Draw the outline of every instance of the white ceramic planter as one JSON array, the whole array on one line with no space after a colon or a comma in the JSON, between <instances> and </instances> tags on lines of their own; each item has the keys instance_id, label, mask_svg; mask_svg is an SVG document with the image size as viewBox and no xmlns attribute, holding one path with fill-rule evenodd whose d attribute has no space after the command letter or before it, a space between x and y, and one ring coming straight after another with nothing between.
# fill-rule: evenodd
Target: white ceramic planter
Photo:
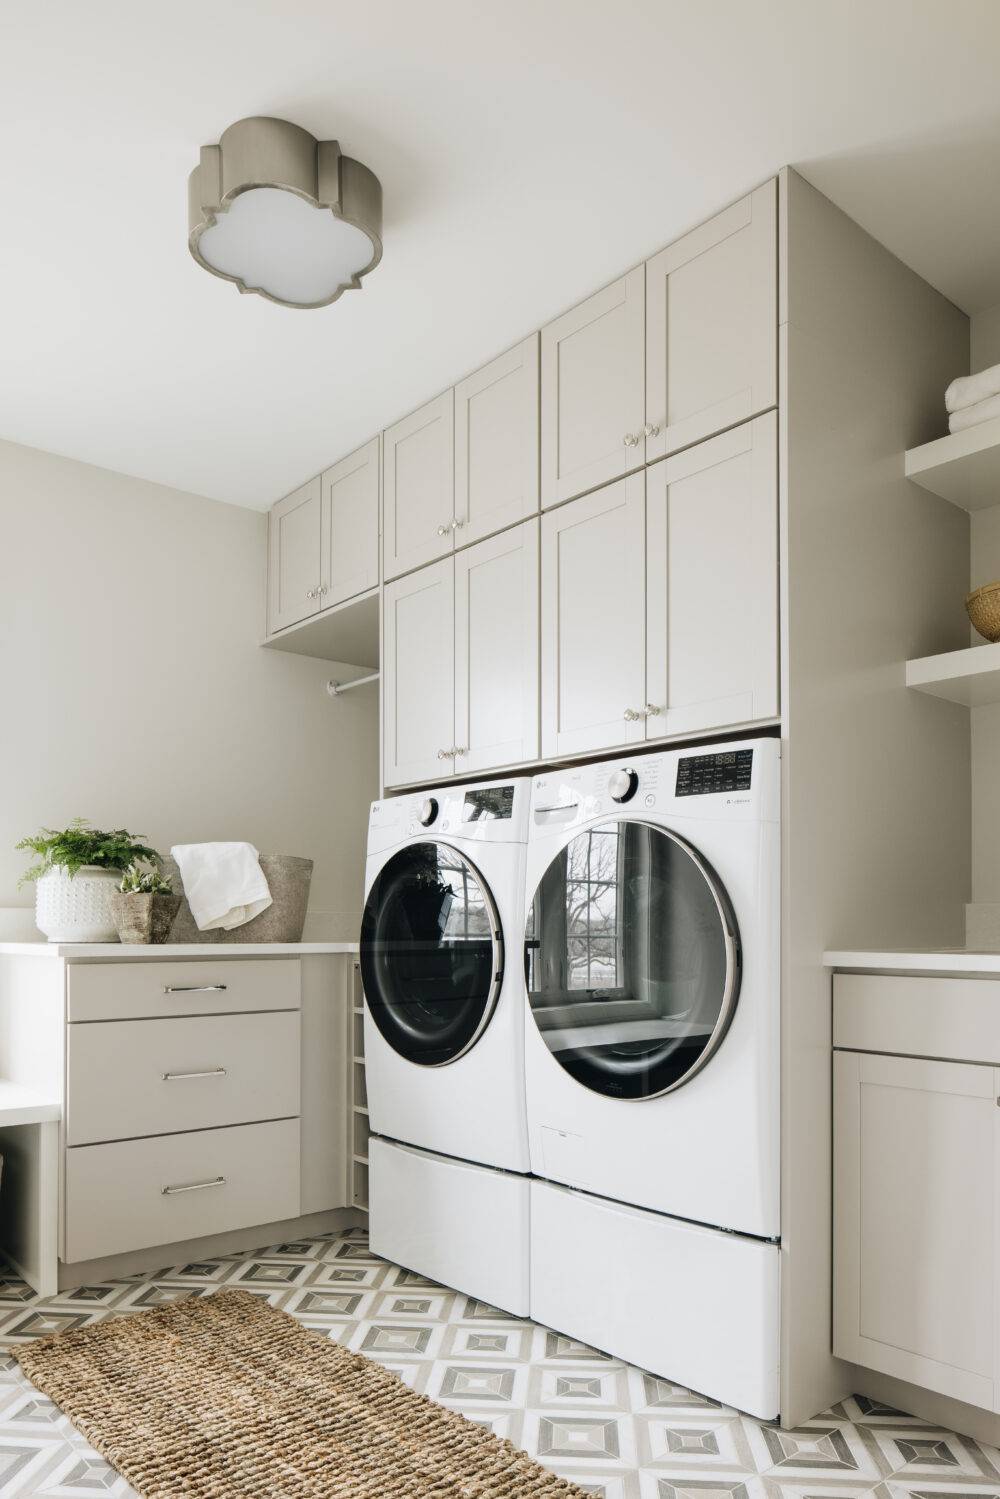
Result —
<instances>
[{"instance_id":1,"label":"white ceramic planter","mask_svg":"<svg viewBox=\"0 0 1000 1499\"><path fill-rule=\"evenodd\" d=\"M112 898L120 883L122 873L97 866L83 866L72 878L63 869L54 869L36 882L36 925L50 942L118 942Z\"/></svg>"}]
</instances>

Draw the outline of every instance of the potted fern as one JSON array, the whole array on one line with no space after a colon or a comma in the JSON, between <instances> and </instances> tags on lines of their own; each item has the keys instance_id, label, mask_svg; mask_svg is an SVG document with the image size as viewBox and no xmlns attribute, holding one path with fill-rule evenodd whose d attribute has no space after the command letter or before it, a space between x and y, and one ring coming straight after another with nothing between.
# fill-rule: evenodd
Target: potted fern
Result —
<instances>
[{"instance_id":1,"label":"potted fern","mask_svg":"<svg viewBox=\"0 0 1000 1499\"><path fill-rule=\"evenodd\" d=\"M22 839L15 847L20 851L31 851L37 860L26 872L19 884L36 883L36 926L50 941L75 942L115 941L118 937L112 901L124 871L139 859L159 864L158 852L124 829L106 831L93 828L81 817L62 830L43 828L36 835Z\"/></svg>"},{"instance_id":2,"label":"potted fern","mask_svg":"<svg viewBox=\"0 0 1000 1499\"><path fill-rule=\"evenodd\" d=\"M180 906L181 896L174 894L171 880L163 877L156 865L144 871L138 863L133 863L123 872L118 891L113 902L118 933L122 943L156 944L165 942Z\"/></svg>"}]
</instances>

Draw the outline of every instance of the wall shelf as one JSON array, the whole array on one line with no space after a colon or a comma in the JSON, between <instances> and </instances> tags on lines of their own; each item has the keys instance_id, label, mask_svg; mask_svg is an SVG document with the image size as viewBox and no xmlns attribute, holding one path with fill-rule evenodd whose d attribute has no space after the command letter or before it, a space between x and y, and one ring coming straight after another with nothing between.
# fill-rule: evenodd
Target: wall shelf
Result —
<instances>
[{"instance_id":1,"label":"wall shelf","mask_svg":"<svg viewBox=\"0 0 1000 1499\"><path fill-rule=\"evenodd\" d=\"M267 648L311 656L361 668L375 669L379 668L379 589L375 588L267 638L261 643Z\"/></svg>"},{"instance_id":2,"label":"wall shelf","mask_svg":"<svg viewBox=\"0 0 1000 1499\"><path fill-rule=\"evenodd\" d=\"M995 418L961 432L953 433L905 452L905 476L961 508L971 512L1000 504L1000 418Z\"/></svg>"},{"instance_id":3,"label":"wall shelf","mask_svg":"<svg viewBox=\"0 0 1000 1499\"><path fill-rule=\"evenodd\" d=\"M1000 643L973 646L965 649L912 660L906 662L906 685L916 689L972 708L1000 702Z\"/></svg>"}]
</instances>

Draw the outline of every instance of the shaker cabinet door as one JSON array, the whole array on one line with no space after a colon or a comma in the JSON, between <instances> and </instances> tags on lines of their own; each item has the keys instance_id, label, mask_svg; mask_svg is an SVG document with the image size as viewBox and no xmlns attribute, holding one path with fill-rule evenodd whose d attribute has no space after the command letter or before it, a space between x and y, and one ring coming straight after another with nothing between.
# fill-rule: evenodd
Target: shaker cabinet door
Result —
<instances>
[{"instance_id":1,"label":"shaker cabinet door","mask_svg":"<svg viewBox=\"0 0 1000 1499\"><path fill-rule=\"evenodd\" d=\"M385 431L383 438L384 495L384 574L387 580L452 552L454 544L454 519L453 391L448 391Z\"/></svg>"},{"instance_id":2,"label":"shaker cabinet door","mask_svg":"<svg viewBox=\"0 0 1000 1499\"><path fill-rule=\"evenodd\" d=\"M542 516L541 610L542 640L542 757L581 753L643 740L644 732L644 476L640 472Z\"/></svg>"},{"instance_id":3,"label":"shaker cabinet door","mask_svg":"<svg viewBox=\"0 0 1000 1499\"><path fill-rule=\"evenodd\" d=\"M547 508L616 479L644 464L644 268L640 266L545 327L541 333L542 507Z\"/></svg>"},{"instance_id":4,"label":"shaker cabinet door","mask_svg":"<svg viewBox=\"0 0 1000 1499\"><path fill-rule=\"evenodd\" d=\"M318 477L275 504L268 515L268 594L267 629L270 634L296 623L317 612L321 606L321 483Z\"/></svg>"},{"instance_id":5,"label":"shaker cabinet door","mask_svg":"<svg viewBox=\"0 0 1000 1499\"><path fill-rule=\"evenodd\" d=\"M997 1219L1000 1072L988 1066L839 1051L834 1054L834 1355L989 1410L997 1410L996 1297L1000 1248Z\"/></svg>"},{"instance_id":6,"label":"shaker cabinet door","mask_svg":"<svg viewBox=\"0 0 1000 1499\"><path fill-rule=\"evenodd\" d=\"M777 358L777 255L776 184L773 179L655 256L646 264L646 419L655 430L647 439L646 460L659 458L744 421L776 404Z\"/></svg>"},{"instance_id":7,"label":"shaker cabinet door","mask_svg":"<svg viewBox=\"0 0 1000 1499\"><path fill-rule=\"evenodd\" d=\"M321 601L324 608L340 603L379 585L379 439L376 438L322 474L322 561Z\"/></svg>"},{"instance_id":8,"label":"shaker cabinet door","mask_svg":"<svg viewBox=\"0 0 1000 1499\"><path fill-rule=\"evenodd\" d=\"M383 601L383 657L384 772L386 785L445 780L454 770L455 727L454 696L454 563L450 557L385 586Z\"/></svg>"},{"instance_id":9,"label":"shaker cabinet door","mask_svg":"<svg viewBox=\"0 0 1000 1499\"><path fill-rule=\"evenodd\" d=\"M534 335L455 386L455 513L457 545L467 545L521 521L538 510L539 480L539 389L538 334Z\"/></svg>"},{"instance_id":10,"label":"shaker cabinet door","mask_svg":"<svg viewBox=\"0 0 1000 1499\"><path fill-rule=\"evenodd\" d=\"M651 467L647 472L647 539L646 734L650 739L775 718L779 710L777 429L775 415L771 413Z\"/></svg>"},{"instance_id":11,"label":"shaker cabinet door","mask_svg":"<svg viewBox=\"0 0 1000 1499\"><path fill-rule=\"evenodd\" d=\"M538 758L538 520L532 520L455 554L455 717L457 745L456 770L462 773L533 761Z\"/></svg>"}]
</instances>

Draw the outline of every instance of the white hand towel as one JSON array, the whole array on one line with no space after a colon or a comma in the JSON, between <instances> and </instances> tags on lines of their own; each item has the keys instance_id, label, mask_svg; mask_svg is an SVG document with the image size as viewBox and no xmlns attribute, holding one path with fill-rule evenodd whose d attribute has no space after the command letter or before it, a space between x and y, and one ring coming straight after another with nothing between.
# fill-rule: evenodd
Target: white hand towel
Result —
<instances>
[{"instance_id":1,"label":"white hand towel","mask_svg":"<svg viewBox=\"0 0 1000 1499\"><path fill-rule=\"evenodd\" d=\"M251 920L272 904L270 891L259 862L258 851L247 842L212 842L171 847L171 854L177 863L184 891L199 931L220 929L231 930Z\"/></svg>"},{"instance_id":2,"label":"white hand towel","mask_svg":"<svg viewBox=\"0 0 1000 1499\"><path fill-rule=\"evenodd\" d=\"M1000 394L1000 365L995 365L969 376L956 378L947 388L945 395L946 410L951 413L973 406L989 398Z\"/></svg>"},{"instance_id":3,"label":"white hand towel","mask_svg":"<svg viewBox=\"0 0 1000 1499\"><path fill-rule=\"evenodd\" d=\"M949 417L949 432L958 432L1000 416L1000 392L975 404L954 412Z\"/></svg>"}]
</instances>

